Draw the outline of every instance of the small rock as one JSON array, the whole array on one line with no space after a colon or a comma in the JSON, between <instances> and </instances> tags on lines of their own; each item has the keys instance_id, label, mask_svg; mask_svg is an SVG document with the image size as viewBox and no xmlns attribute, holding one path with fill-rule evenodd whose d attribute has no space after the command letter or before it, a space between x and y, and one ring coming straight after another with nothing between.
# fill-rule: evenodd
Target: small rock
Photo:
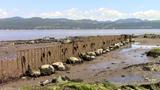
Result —
<instances>
[{"instance_id":1,"label":"small rock","mask_svg":"<svg viewBox=\"0 0 160 90\"><path fill-rule=\"evenodd\" d=\"M80 59L75 57L71 57L69 58L68 58L66 62L68 64L72 64L80 63L84 62Z\"/></svg>"},{"instance_id":2,"label":"small rock","mask_svg":"<svg viewBox=\"0 0 160 90\"><path fill-rule=\"evenodd\" d=\"M107 69L110 69L110 67L107 67Z\"/></svg>"},{"instance_id":3,"label":"small rock","mask_svg":"<svg viewBox=\"0 0 160 90\"><path fill-rule=\"evenodd\" d=\"M66 73L70 73L68 70Z\"/></svg>"},{"instance_id":4,"label":"small rock","mask_svg":"<svg viewBox=\"0 0 160 90\"><path fill-rule=\"evenodd\" d=\"M72 43L72 40L68 39L67 39L63 41L62 42L62 43L67 44L68 43Z\"/></svg>"},{"instance_id":5,"label":"small rock","mask_svg":"<svg viewBox=\"0 0 160 90\"><path fill-rule=\"evenodd\" d=\"M97 49L95 52L98 57L99 55L103 54L103 49Z\"/></svg>"},{"instance_id":6,"label":"small rock","mask_svg":"<svg viewBox=\"0 0 160 90\"><path fill-rule=\"evenodd\" d=\"M115 63L110 63L113 64L117 64Z\"/></svg>"},{"instance_id":7,"label":"small rock","mask_svg":"<svg viewBox=\"0 0 160 90\"><path fill-rule=\"evenodd\" d=\"M40 85L43 86L44 86L52 82L53 81L47 80L40 82Z\"/></svg>"},{"instance_id":8,"label":"small rock","mask_svg":"<svg viewBox=\"0 0 160 90\"><path fill-rule=\"evenodd\" d=\"M121 75L121 77L125 77L125 75Z\"/></svg>"},{"instance_id":9,"label":"small rock","mask_svg":"<svg viewBox=\"0 0 160 90\"><path fill-rule=\"evenodd\" d=\"M41 72L39 71L32 71L31 76L34 77L39 77L41 74Z\"/></svg>"},{"instance_id":10,"label":"small rock","mask_svg":"<svg viewBox=\"0 0 160 90\"><path fill-rule=\"evenodd\" d=\"M56 83L60 83L67 82L70 80L69 78L65 76L66 77L60 76L57 78L56 79Z\"/></svg>"},{"instance_id":11,"label":"small rock","mask_svg":"<svg viewBox=\"0 0 160 90\"><path fill-rule=\"evenodd\" d=\"M95 59L97 57L93 56L90 56L91 59Z\"/></svg>"},{"instance_id":12,"label":"small rock","mask_svg":"<svg viewBox=\"0 0 160 90\"><path fill-rule=\"evenodd\" d=\"M121 63L127 63L123 61L122 61Z\"/></svg>"},{"instance_id":13,"label":"small rock","mask_svg":"<svg viewBox=\"0 0 160 90\"><path fill-rule=\"evenodd\" d=\"M28 78L26 77L21 77L22 80L26 80Z\"/></svg>"},{"instance_id":14,"label":"small rock","mask_svg":"<svg viewBox=\"0 0 160 90\"><path fill-rule=\"evenodd\" d=\"M94 52L87 52L86 54L90 56L96 56L96 53Z\"/></svg>"}]
</instances>

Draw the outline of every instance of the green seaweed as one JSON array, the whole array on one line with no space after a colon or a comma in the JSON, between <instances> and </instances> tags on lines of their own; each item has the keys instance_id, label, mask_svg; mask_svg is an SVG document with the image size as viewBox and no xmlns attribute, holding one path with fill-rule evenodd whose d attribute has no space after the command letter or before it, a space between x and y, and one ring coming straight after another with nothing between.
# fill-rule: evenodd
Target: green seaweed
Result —
<instances>
[{"instance_id":1,"label":"green seaweed","mask_svg":"<svg viewBox=\"0 0 160 90\"><path fill-rule=\"evenodd\" d=\"M42 87L38 86L40 87L31 87L33 88L29 87L23 87L22 90L65 90L67 88L70 90L115 90L118 88L116 86L112 84L107 82L108 83L103 83L91 84L87 83L73 82L66 82L68 83L59 84L55 84L57 85L52 84Z\"/></svg>"},{"instance_id":2,"label":"green seaweed","mask_svg":"<svg viewBox=\"0 0 160 90\"><path fill-rule=\"evenodd\" d=\"M159 83L144 85L130 85L118 86L120 87L113 85L115 84L108 83L110 82L100 83L93 83L93 84L81 82L67 82L65 83L60 83L47 85L42 87L43 86L28 87L24 87L20 90L160 90L160 88Z\"/></svg>"},{"instance_id":3,"label":"green seaweed","mask_svg":"<svg viewBox=\"0 0 160 90\"><path fill-rule=\"evenodd\" d=\"M151 51L151 52L160 53L160 48L153 48Z\"/></svg>"}]
</instances>

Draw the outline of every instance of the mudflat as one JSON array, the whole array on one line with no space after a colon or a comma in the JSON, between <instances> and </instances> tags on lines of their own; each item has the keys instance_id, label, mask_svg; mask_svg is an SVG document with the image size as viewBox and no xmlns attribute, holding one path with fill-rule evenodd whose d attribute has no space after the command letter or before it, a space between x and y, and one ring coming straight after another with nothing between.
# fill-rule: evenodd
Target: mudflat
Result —
<instances>
[{"instance_id":1,"label":"mudflat","mask_svg":"<svg viewBox=\"0 0 160 90\"><path fill-rule=\"evenodd\" d=\"M114 84L119 85L126 85L131 84L129 85L138 84L147 84L160 81L159 76L160 78L160 72L158 71L147 70L143 69L143 65L145 66L146 63L155 63L159 62L159 58L146 57L145 52L149 51L152 47L159 47L160 43L160 40L158 39L139 38L135 38L135 43L129 44L118 49L110 52L101 56L98 56L95 60L91 61L87 61L81 64L75 65L67 65L70 69L66 71L58 71L54 74L50 76L46 76L37 78L24 79L20 79L15 81L12 81L0 86L0 90L17 90L24 86L28 85L29 86L39 85L39 82L47 79L51 79L54 77L61 76L65 75L72 79L78 79L83 80L83 81L88 83L103 82L108 81ZM0 56L4 56L4 52L2 51L3 52Z\"/></svg>"}]
</instances>

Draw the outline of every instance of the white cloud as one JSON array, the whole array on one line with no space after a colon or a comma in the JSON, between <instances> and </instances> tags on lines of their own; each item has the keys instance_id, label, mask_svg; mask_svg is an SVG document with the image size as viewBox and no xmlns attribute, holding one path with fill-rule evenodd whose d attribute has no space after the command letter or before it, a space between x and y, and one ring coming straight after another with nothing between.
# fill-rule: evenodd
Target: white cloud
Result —
<instances>
[{"instance_id":1,"label":"white cloud","mask_svg":"<svg viewBox=\"0 0 160 90\"><path fill-rule=\"evenodd\" d=\"M1 9L0 10L0 18L3 18L8 17L8 13L5 11Z\"/></svg>"},{"instance_id":2,"label":"white cloud","mask_svg":"<svg viewBox=\"0 0 160 90\"><path fill-rule=\"evenodd\" d=\"M75 20L80 19L89 19L102 21L109 20L116 20L118 19L133 18L145 19L152 20L160 20L160 11L156 10L155 10L139 11L131 13L126 13L115 10L104 8L93 9L87 10L81 10L74 8L71 9L62 11L50 12L40 13L39 17L50 18L62 18L77 19Z\"/></svg>"},{"instance_id":3,"label":"white cloud","mask_svg":"<svg viewBox=\"0 0 160 90\"><path fill-rule=\"evenodd\" d=\"M115 20L120 18L124 18L125 17L126 19L127 14L114 10L103 8L96 9L86 10L80 10L75 8L71 8L73 9L66 10L59 12L61 11L51 12L45 12L40 14L40 17L49 18L62 18L77 19L87 19L98 20L102 21L107 20Z\"/></svg>"},{"instance_id":4,"label":"white cloud","mask_svg":"<svg viewBox=\"0 0 160 90\"><path fill-rule=\"evenodd\" d=\"M43 12L45 13L41 13L41 16L44 17L62 17L63 15L63 13L56 11L57 12L47 13Z\"/></svg>"},{"instance_id":5,"label":"white cloud","mask_svg":"<svg viewBox=\"0 0 160 90\"><path fill-rule=\"evenodd\" d=\"M150 10L146 11L142 11L133 13L133 17L140 18L141 19L154 20L160 20L160 11L156 10Z\"/></svg>"},{"instance_id":6,"label":"white cloud","mask_svg":"<svg viewBox=\"0 0 160 90\"><path fill-rule=\"evenodd\" d=\"M101 21L112 20L122 19L129 18L137 18L141 19L156 20L160 20L160 10L153 10L139 11L131 13L121 12L121 11L105 8L98 8L94 9L82 10L76 8L72 8L67 10L59 11L43 12L37 11L39 12L31 11L29 12L31 13L27 13L18 9L15 8L15 9L9 11L3 10L5 9L0 9L0 18L3 18L16 16L27 17L27 18L31 17L35 17L52 18L65 18L77 20L82 19L89 19Z\"/></svg>"}]
</instances>

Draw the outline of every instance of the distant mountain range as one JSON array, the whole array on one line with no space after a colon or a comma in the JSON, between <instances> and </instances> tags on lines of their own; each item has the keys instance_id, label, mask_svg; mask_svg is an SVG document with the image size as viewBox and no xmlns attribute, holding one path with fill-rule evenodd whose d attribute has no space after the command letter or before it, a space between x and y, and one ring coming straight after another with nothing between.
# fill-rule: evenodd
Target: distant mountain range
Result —
<instances>
[{"instance_id":1,"label":"distant mountain range","mask_svg":"<svg viewBox=\"0 0 160 90\"><path fill-rule=\"evenodd\" d=\"M160 29L160 20L148 21L150 20L144 20L132 18L126 19L121 19L114 21L99 21L83 19L84 20L74 20L61 18L57 19L45 19L37 17L29 18L14 17L12 18L8 18L0 19L0 29L4 30L5 29L19 29L17 30L24 29Z\"/></svg>"}]
</instances>

